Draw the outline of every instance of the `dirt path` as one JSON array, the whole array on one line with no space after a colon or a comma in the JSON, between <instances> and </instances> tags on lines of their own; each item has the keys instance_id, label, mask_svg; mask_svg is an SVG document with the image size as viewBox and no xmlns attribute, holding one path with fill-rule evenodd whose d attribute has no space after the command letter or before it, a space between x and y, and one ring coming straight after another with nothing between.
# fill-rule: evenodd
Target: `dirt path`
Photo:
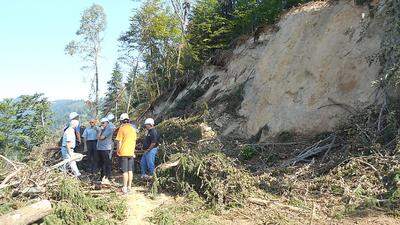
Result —
<instances>
[{"instance_id":1,"label":"dirt path","mask_svg":"<svg viewBox=\"0 0 400 225\"><path fill-rule=\"evenodd\" d=\"M146 219L151 216L154 209L161 206L166 204L170 204L174 201L172 197L162 194L158 195L155 199L152 199L147 196L147 189L143 187L133 187L132 192L127 196L128 200L128 217L126 225L148 225L152 224Z\"/></svg>"}]
</instances>

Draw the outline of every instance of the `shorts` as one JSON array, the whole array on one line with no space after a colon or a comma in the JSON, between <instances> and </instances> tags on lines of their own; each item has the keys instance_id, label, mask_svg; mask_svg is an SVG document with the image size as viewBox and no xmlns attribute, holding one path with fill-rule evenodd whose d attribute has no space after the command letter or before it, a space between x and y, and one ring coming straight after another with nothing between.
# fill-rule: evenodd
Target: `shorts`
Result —
<instances>
[{"instance_id":1,"label":"shorts","mask_svg":"<svg viewBox=\"0 0 400 225\"><path fill-rule=\"evenodd\" d=\"M121 170L124 172L133 171L134 157L132 156L122 156L121 158L120 156Z\"/></svg>"}]
</instances>

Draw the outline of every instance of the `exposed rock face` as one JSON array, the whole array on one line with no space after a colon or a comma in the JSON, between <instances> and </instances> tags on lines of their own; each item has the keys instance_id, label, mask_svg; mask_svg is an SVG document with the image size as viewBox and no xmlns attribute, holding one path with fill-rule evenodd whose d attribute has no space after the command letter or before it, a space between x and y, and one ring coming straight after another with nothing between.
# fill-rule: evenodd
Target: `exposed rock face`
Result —
<instances>
[{"instance_id":1,"label":"exposed rock face","mask_svg":"<svg viewBox=\"0 0 400 225\"><path fill-rule=\"evenodd\" d=\"M216 124L223 128L225 136L235 131L248 138L258 134L262 131L262 139L282 131L292 131L300 133L320 132L330 130L348 115L348 111L334 103L339 103L346 106L349 110L367 105L374 100L374 89L371 85L383 68L378 60L381 50L381 43L384 35L384 29L382 16L371 16L366 6L355 6L352 1L340 1L335 3L314 2L293 10L286 14L277 25L280 29L269 29L274 32L262 34L256 44L251 37L243 44L234 49L232 55L224 68L212 66L206 67L202 80L189 88L192 89L203 84L212 77L216 78L200 100L208 102L214 102L244 83L244 90L241 104L236 117L225 110L227 106L221 101L220 105L214 103L214 108L219 116L216 120ZM180 97L189 91L185 90Z\"/></svg>"}]
</instances>

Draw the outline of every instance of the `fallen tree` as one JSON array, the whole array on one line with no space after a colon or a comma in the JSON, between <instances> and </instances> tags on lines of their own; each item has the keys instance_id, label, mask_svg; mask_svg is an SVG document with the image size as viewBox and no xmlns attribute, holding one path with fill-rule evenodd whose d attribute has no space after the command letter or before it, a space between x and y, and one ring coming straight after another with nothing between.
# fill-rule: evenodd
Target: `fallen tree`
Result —
<instances>
[{"instance_id":1,"label":"fallen tree","mask_svg":"<svg viewBox=\"0 0 400 225\"><path fill-rule=\"evenodd\" d=\"M42 200L37 202L16 210L10 213L0 216L0 225L25 225L30 224L39 220L50 214L52 212L52 208L51 203L49 200Z\"/></svg>"},{"instance_id":2,"label":"fallen tree","mask_svg":"<svg viewBox=\"0 0 400 225\"><path fill-rule=\"evenodd\" d=\"M47 150L46 146L42 146L34 149L29 155L27 160L23 163L11 160L4 156L0 156L0 180L1 184L0 193L0 224L28 224L40 220L40 223L47 224L65 224L69 225L93 223L94 224L120 224L126 217L126 202L116 194L116 187L111 187L106 190L95 191L96 187L90 183L89 179L84 178L87 182L76 179L72 174L66 173L56 169L72 160L81 160L84 155L78 154L74 155L71 160L62 160L59 151L55 151ZM49 203L53 203L53 209ZM40 199L47 199L45 202ZM15 223L13 220L19 220ZM31 204L36 201L37 203Z\"/></svg>"}]
</instances>

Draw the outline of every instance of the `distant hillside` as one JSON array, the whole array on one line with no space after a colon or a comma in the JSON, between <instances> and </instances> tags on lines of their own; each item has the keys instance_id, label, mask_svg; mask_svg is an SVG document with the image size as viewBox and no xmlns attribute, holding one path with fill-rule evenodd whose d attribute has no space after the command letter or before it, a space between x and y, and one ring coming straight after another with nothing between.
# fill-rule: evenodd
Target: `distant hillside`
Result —
<instances>
[{"instance_id":1,"label":"distant hillside","mask_svg":"<svg viewBox=\"0 0 400 225\"><path fill-rule=\"evenodd\" d=\"M74 111L80 114L81 116L82 121L86 121L90 116L90 112L88 108L83 100L57 100L52 102L52 104L51 108L54 114L54 125L52 126L54 129L58 129L62 127L68 120L68 117L69 113Z\"/></svg>"}]
</instances>

